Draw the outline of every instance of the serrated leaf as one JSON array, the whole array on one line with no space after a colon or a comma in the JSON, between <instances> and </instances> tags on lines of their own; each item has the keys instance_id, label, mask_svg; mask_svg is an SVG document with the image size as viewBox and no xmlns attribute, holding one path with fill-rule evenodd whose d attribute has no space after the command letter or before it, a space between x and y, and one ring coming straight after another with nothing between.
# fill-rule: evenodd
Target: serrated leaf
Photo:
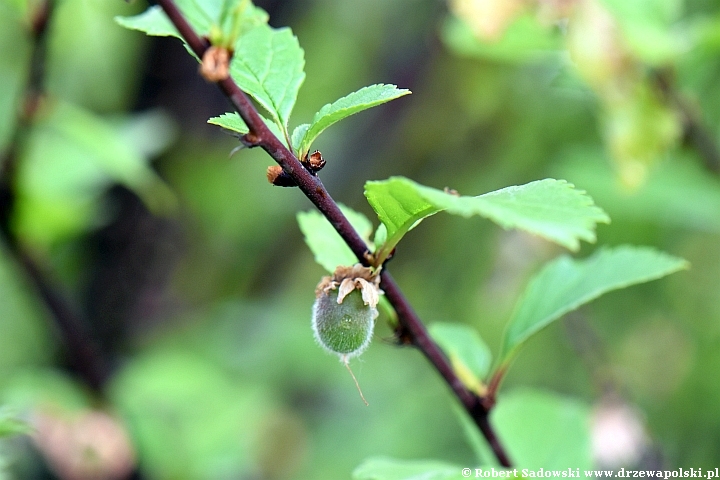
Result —
<instances>
[{"instance_id":1,"label":"serrated leaf","mask_svg":"<svg viewBox=\"0 0 720 480\"><path fill-rule=\"evenodd\" d=\"M269 16L263 9L253 5L251 0L222 0L222 5L219 15L222 38L218 39L224 46L232 47L240 36L256 27L260 25L267 24Z\"/></svg>"},{"instance_id":2,"label":"serrated leaf","mask_svg":"<svg viewBox=\"0 0 720 480\"><path fill-rule=\"evenodd\" d=\"M356 480L458 480L464 478L461 473L462 467L435 460L399 460L382 457L377 457L366 460L354 470L352 478Z\"/></svg>"},{"instance_id":3,"label":"serrated leaf","mask_svg":"<svg viewBox=\"0 0 720 480\"><path fill-rule=\"evenodd\" d=\"M385 181L370 181L365 183L365 195L369 203L378 216L379 220L385 227L386 242L381 246L377 246L376 259L380 262L386 258L405 234L422 219L434 214L442 210L421 196L417 187L425 188L403 177L392 177Z\"/></svg>"},{"instance_id":4,"label":"serrated leaf","mask_svg":"<svg viewBox=\"0 0 720 480\"><path fill-rule=\"evenodd\" d=\"M429 331L433 339L442 349L448 357L455 372L466 387L481 396L486 393L483 381L490 368L492 359L491 351L475 329L467 325L452 323L435 323L430 326Z\"/></svg>"},{"instance_id":5,"label":"serrated leaf","mask_svg":"<svg viewBox=\"0 0 720 480\"><path fill-rule=\"evenodd\" d=\"M316 113L298 149L301 154L307 153L315 139L326 129L333 124L347 117L359 112L411 93L408 89L398 89L396 85L380 84L368 86L339 99L331 104L326 104Z\"/></svg>"},{"instance_id":6,"label":"serrated leaf","mask_svg":"<svg viewBox=\"0 0 720 480\"><path fill-rule=\"evenodd\" d=\"M249 132L249 129L238 113L234 112L230 112L208 119L207 123L219 126L227 130L243 135ZM279 138L283 144L287 145L284 135L278 126L273 121L269 120L261 115L261 117L267 126L275 136Z\"/></svg>"},{"instance_id":7,"label":"serrated leaf","mask_svg":"<svg viewBox=\"0 0 720 480\"><path fill-rule=\"evenodd\" d=\"M239 0L176 0L176 5L196 33L200 36L209 37L213 30L221 30L227 37L238 33L233 30L247 31L258 25L266 23L268 18L267 12L250 4L245 8L239 11L240 18L235 18L229 13L238 6ZM115 17L116 22L125 28L142 31L151 36L174 36L182 39L172 23L160 6L152 6L144 12L138 15L130 17Z\"/></svg>"},{"instance_id":8,"label":"serrated leaf","mask_svg":"<svg viewBox=\"0 0 720 480\"><path fill-rule=\"evenodd\" d=\"M207 123L219 126L227 130L238 133L243 135L249 132L249 129L238 113L228 112L230 113L225 113L219 116L208 119Z\"/></svg>"},{"instance_id":9,"label":"serrated leaf","mask_svg":"<svg viewBox=\"0 0 720 480\"><path fill-rule=\"evenodd\" d=\"M592 468L590 432L590 409L585 405L575 400L544 392L531 390L520 390L501 396L491 414L491 420L514 465L520 468L553 470L582 469Z\"/></svg>"},{"instance_id":10,"label":"serrated leaf","mask_svg":"<svg viewBox=\"0 0 720 480\"><path fill-rule=\"evenodd\" d=\"M305 77L304 68L304 53L297 40L289 28L273 29L267 25L261 25L244 34L236 45L234 55L230 65L231 75L241 89L250 95L266 110L281 129L286 132L289 118L297 97L298 91Z\"/></svg>"},{"instance_id":11,"label":"serrated leaf","mask_svg":"<svg viewBox=\"0 0 720 480\"><path fill-rule=\"evenodd\" d=\"M120 25L129 29L141 31L151 36L172 36L181 38L177 30L164 12L160 6L151 6L142 13L131 17L125 17L119 16L114 19Z\"/></svg>"},{"instance_id":12,"label":"serrated leaf","mask_svg":"<svg viewBox=\"0 0 720 480\"><path fill-rule=\"evenodd\" d=\"M376 256L382 260L388 255L406 233L423 219L440 211L467 217L478 215L489 219L506 229L515 228L535 234L573 250L578 250L580 240L595 242L594 226L599 222L609 222L609 218L583 191L575 189L573 185L561 180L545 179L518 186L513 186L475 197L461 196L421 185L403 177L393 177L387 180L366 182L365 195L387 230L387 240Z\"/></svg>"},{"instance_id":13,"label":"serrated leaf","mask_svg":"<svg viewBox=\"0 0 720 480\"><path fill-rule=\"evenodd\" d=\"M575 260L568 256L562 256L548 264L531 280L517 304L512 318L508 325L504 339L501 358L503 363L507 362L514 351L533 334L560 317L610 291L661 278L674 272L689 268L689 263L683 259L660 252L648 247L621 246L611 249L602 249L590 257L582 260Z\"/></svg>"},{"instance_id":14,"label":"serrated leaf","mask_svg":"<svg viewBox=\"0 0 720 480\"><path fill-rule=\"evenodd\" d=\"M297 217L300 228L304 235L306 243L315 256L315 260L329 272L333 273L338 265L350 266L358 262L357 258L326 218L315 210L306 212L299 212ZM340 205L341 210L362 238L367 239L372 232L372 224L363 214L356 212L348 207Z\"/></svg>"}]
</instances>

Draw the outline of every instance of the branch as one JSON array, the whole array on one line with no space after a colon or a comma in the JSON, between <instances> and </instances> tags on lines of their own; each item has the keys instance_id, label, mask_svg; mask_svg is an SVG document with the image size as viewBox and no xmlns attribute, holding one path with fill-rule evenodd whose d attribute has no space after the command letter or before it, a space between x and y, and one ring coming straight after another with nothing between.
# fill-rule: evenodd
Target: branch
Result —
<instances>
[{"instance_id":1,"label":"branch","mask_svg":"<svg viewBox=\"0 0 720 480\"><path fill-rule=\"evenodd\" d=\"M296 183L300 189L334 227L362 264L368 266L371 252L332 198L318 177L310 173L290 150L269 130L246 94L229 77L216 83L250 129L243 139L243 143L251 147L260 146L271 156ZM488 420L489 409L484 406L480 397L468 390L454 372L449 362L438 346L433 342L423 324L387 270L381 273L381 288L396 311L401 329L400 336L419 349L441 375L486 438L501 465L509 467L511 463ZM182 37L198 58L202 59L209 45L195 33L172 0L157 0L157 4L163 9Z\"/></svg>"},{"instance_id":2,"label":"branch","mask_svg":"<svg viewBox=\"0 0 720 480\"><path fill-rule=\"evenodd\" d=\"M30 63L30 73L26 87L23 102L23 108L9 148L0 164L0 236L17 262L23 269L26 275L50 312L58 329L70 364L90 388L99 393L110 374L109 362L93 338L84 320L60 291L51 282L29 254L24 250L12 228L12 220L15 204L15 178L19 153L26 132L32 123L39 103L44 93L44 74L48 27L55 5L54 0L46 0L35 7L31 23L31 31L33 46Z\"/></svg>"},{"instance_id":3,"label":"branch","mask_svg":"<svg viewBox=\"0 0 720 480\"><path fill-rule=\"evenodd\" d=\"M699 108L680 92L674 84L671 72L665 70L653 71L653 78L662 93L678 110L682 119L685 139L691 143L703 160L705 168L716 175L720 175L720 149L712 132L707 128L702 119L702 114Z\"/></svg>"},{"instance_id":4,"label":"branch","mask_svg":"<svg viewBox=\"0 0 720 480\"><path fill-rule=\"evenodd\" d=\"M45 276L29 255L20 250L15 250L15 255L47 307L50 311L60 332L71 365L78 373L89 387L96 392L100 392L110 376L110 364L88 329L87 324L62 294Z\"/></svg>"}]
</instances>

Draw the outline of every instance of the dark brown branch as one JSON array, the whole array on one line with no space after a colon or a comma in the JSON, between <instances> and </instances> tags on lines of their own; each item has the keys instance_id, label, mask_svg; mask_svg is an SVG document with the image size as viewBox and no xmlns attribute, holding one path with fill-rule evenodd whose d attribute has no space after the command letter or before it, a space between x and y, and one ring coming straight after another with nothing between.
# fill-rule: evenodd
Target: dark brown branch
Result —
<instances>
[{"instance_id":1,"label":"dark brown branch","mask_svg":"<svg viewBox=\"0 0 720 480\"><path fill-rule=\"evenodd\" d=\"M100 392L110 376L110 366L89 330L85 321L61 293L58 289L53 286L40 269L28 255L21 251L16 251L16 256L55 320L72 367L80 375L87 385L96 392Z\"/></svg>"},{"instance_id":2,"label":"dark brown branch","mask_svg":"<svg viewBox=\"0 0 720 480\"><path fill-rule=\"evenodd\" d=\"M361 263L368 265L371 252L327 191L319 178L308 171L295 156L267 127L254 106L246 95L230 77L217 83L248 127L250 131L242 140L248 146L261 146L293 179L301 190L330 222L351 249ZM501 465L509 467L511 463L488 420L488 410L477 395L467 389L454 372L447 358L429 336L423 324L388 272L384 270L381 275L381 287L397 313L403 336L422 352L443 378L486 438ZM186 42L198 58L202 58L208 46L192 29L172 0L157 0Z\"/></svg>"},{"instance_id":3,"label":"dark brown branch","mask_svg":"<svg viewBox=\"0 0 720 480\"><path fill-rule=\"evenodd\" d=\"M37 107L44 93L44 74L48 27L56 2L47 0L36 5L31 24L31 31L33 46L30 62L30 73L24 95L22 111L9 148L5 153L0 171L0 235L18 264L22 268L54 319L71 366L94 391L99 392L109 376L109 363L94 340L82 318L59 290L55 287L42 270L25 250L16 237L11 225L15 204L15 175L18 160L26 132L32 123Z\"/></svg>"}]
</instances>

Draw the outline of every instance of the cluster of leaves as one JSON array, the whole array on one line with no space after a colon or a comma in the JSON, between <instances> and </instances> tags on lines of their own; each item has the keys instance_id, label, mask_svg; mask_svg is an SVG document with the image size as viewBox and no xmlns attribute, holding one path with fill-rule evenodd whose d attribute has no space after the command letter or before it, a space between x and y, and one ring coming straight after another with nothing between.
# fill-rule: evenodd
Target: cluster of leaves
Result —
<instances>
[{"instance_id":1,"label":"cluster of leaves","mask_svg":"<svg viewBox=\"0 0 720 480\"><path fill-rule=\"evenodd\" d=\"M595 242L595 225L610 219L584 192L561 180L547 179L475 196L463 196L454 191L433 189L400 176L366 183L365 196L378 217L379 227L373 232L372 222L362 215L342 206L351 223L372 248L375 267L380 267L392 255L402 238L425 218L442 211L465 217L482 216L507 229L517 229L539 236L576 252L582 240ZM300 159L308 155L314 141L329 126L353 114L410 93L393 85L373 85L359 90L321 108L310 123L300 124L290 132L289 121L304 76L304 53L289 28L274 29L267 25L267 14L247 2L196 2L189 0L176 2L197 33L233 51L229 75L266 111L265 123ZM646 248L624 246L602 250L582 261L564 255L549 263L532 279L518 301L493 369L491 350L476 331L463 324L434 324L430 332L451 360L454 370L470 390L485 396L489 377L506 370L521 345L533 334L565 314L609 291L656 279L687 267L686 261ZM514 459L524 466L564 467L589 465L587 431L583 425L588 412L559 398L531 392L520 393L502 400L492 416ZM298 214L299 225L319 264L332 273L337 266L356 263L354 254L320 213L315 211ZM357 468L355 479L401 479L420 473L441 478L455 478L461 469L438 462L406 463L376 458ZM138 16L118 19L119 24L154 35L180 36L157 6ZM548 439L543 425L530 421L542 409L542 419L563 418L569 426L562 438ZM237 113L228 113L208 121L241 135L249 130ZM528 448L528 439L540 438L567 455L551 458L544 449ZM479 463L489 463L485 447L476 441Z\"/></svg>"},{"instance_id":2,"label":"cluster of leaves","mask_svg":"<svg viewBox=\"0 0 720 480\"><path fill-rule=\"evenodd\" d=\"M233 52L230 68L230 74L240 88L254 99L268 114L270 118L264 117L265 123L277 137L301 159L306 157L313 143L323 131L335 123L351 115L408 94L410 90L400 89L393 85L378 84L362 88L322 107L314 116L311 122L298 125L290 132L289 121L300 88L305 78L304 67L304 53L292 31L288 28L274 29L267 24L268 16L263 10L246 2L240 2L237 7L229 7L235 2L206 2L202 4L192 1L180 2L178 6L197 34L217 40L213 44L219 46L228 46ZM125 27L143 31L149 35L174 36L182 39L159 7L152 7L141 15L130 18L118 18L118 22ZM232 112L207 120L237 134L248 134L248 128L237 113Z\"/></svg>"}]
</instances>

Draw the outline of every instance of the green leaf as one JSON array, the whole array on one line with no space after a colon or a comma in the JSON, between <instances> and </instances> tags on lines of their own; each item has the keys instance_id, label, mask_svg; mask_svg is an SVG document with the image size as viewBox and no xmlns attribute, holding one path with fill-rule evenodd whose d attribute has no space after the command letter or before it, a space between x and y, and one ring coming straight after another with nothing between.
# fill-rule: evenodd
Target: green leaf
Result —
<instances>
[{"instance_id":1,"label":"green leaf","mask_svg":"<svg viewBox=\"0 0 720 480\"><path fill-rule=\"evenodd\" d=\"M249 129L238 113L231 112L229 113L225 113L217 117L213 117L208 120L207 123L219 126L227 130L238 133L243 135L249 132Z\"/></svg>"},{"instance_id":2,"label":"green leaf","mask_svg":"<svg viewBox=\"0 0 720 480\"><path fill-rule=\"evenodd\" d=\"M575 400L544 392L529 390L520 390L500 397L491 414L491 420L514 465L520 468L555 470L561 470L570 468L574 471L592 468L590 433L590 408Z\"/></svg>"},{"instance_id":3,"label":"green leaf","mask_svg":"<svg viewBox=\"0 0 720 480\"><path fill-rule=\"evenodd\" d=\"M475 197L461 196L423 186L403 177L393 177L385 181L366 182L365 195L387 230L387 240L376 255L382 260L390 253L404 235L421 220L444 209L449 213L466 217L477 215L485 217L505 228L515 228L535 234L573 250L578 250L580 240L595 242L594 226L599 222L609 222L607 215L595 205L590 197L563 180L546 179L519 186L513 186Z\"/></svg>"},{"instance_id":4,"label":"green leaf","mask_svg":"<svg viewBox=\"0 0 720 480\"><path fill-rule=\"evenodd\" d=\"M293 147L293 150L299 158L302 158L308 153L307 150L303 154L300 147L303 139L311 124L301 124L296 127L293 131L291 138L291 142Z\"/></svg>"},{"instance_id":5,"label":"green leaf","mask_svg":"<svg viewBox=\"0 0 720 480\"><path fill-rule=\"evenodd\" d=\"M1 4L4 11L8 14L12 15L17 18L22 18L31 15L30 8L36 8L36 5L29 0L5 0Z\"/></svg>"},{"instance_id":6,"label":"green leaf","mask_svg":"<svg viewBox=\"0 0 720 480\"><path fill-rule=\"evenodd\" d=\"M367 459L353 471L353 480L456 480L463 479L462 473L462 467L435 460L399 460L381 457Z\"/></svg>"},{"instance_id":7,"label":"green leaf","mask_svg":"<svg viewBox=\"0 0 720 480\"><path fill-rule=\"evenodd\" d=\"M32 431L31 427L26 423L16 418L14 414L7 408L0 408L0 438L29 433Z\"/></svg>"},{"instance_id":8,"label":"green leaf","mask_svg":"<svg viewBox=\"0 0 720 480\"><path fill-rule=\"evenodd\" d=\"M178 137L178 126L169 114L160 109L153 109L131 115L108 119L108 123L116 132L120 141L130 146L144 158L152 159L164 152Z\"/></svg>"},{"instance_id":9,"label":"green leaf","mask_svg":"<svg viewBox=\"0 0 720 480\"><path fill-rule=\"evenodd\" d=\"M239 37L245 33L260 25L268 24L269 15L261 8L254 6L250 0L222 0L221 9L219 15L219 23L221 32L213 38L212 33L210 39L213 44L221 44L227 47L233 47Z\"/></svg>"},{"instance_id":10,"label":"green leaf","mask_svg":"<svg viewBox=\"0 0 720 480\"><path fill-rule=\"evenodd\" d=\"M176 5L195 32L200 36L211 37L218 37L216 31L220 30L224 36L231 38L239 32L248 31L257 26L267 22L268 16L265 11L248 3L248 8L237 8L240 1L236 0L176 0ZM152 6L142 13L131 17L115 17L116 22L125 28L142 31L151 36L174 36L182 39L172 23L160 6ZM240 16L240 18L234 18L233 13Z\"/></svg>"},{"instance_id":11,"label":"green leaf","mask_svg":"<svg viewBox=\"0 0 720 480\"><path fill-rule=\"evenodd\" d=\"M299 212L297 217L300 228L304 235L306 243L315 256L315 260L329 272L334 272L336 267L342 265L353 265L358 262L357 258L326 218L318 212L314 210L306 212ZM341 210L362 238L367 239L372 232L372 224L365 216L343 205L340 205Z\"/></svg>"},{"instance_id":12,"label":"green leaf","mask_svg":"<svg viewBox=\"0 0 720 480\"><path fill-rule=\"evenodd\" d=\"M237 379L207 359L183 349L169 347L154 350L149 354L133 357L113 378L109 388L109 395L113 405L127 422L138 450L143 452L143 469L150 478L224 478L232 471L238 478L251 477L254 464L241 445L251 445L261 441L262 435L258 435L263 424L271 419L272 401L262 388L249 380L239 386Z\"/></svg>"},{"instance_id":13,"label":"green leaf","mask_svg":"<svg viewBox=\"0 0 720 480\"><path fill-rule=\"evenodd\" d=\"M110 122L87 111L59 101L43 112L28 138L18 170L17 181L19 196L16 219L19 236L37 246L47 246L58 240L77 234L90 226L100 212L98 199L105 188L114 182L122 184L136 192L152 210L158 213L170 211L174 206L174 195L147 164L141 150L149 146L127 142L128 137L140 142L128 129L127 121L122 127L118 122ZM155 128L156 136L171 135L170 129ZM157 126L162 122L155 118L151 123Z\"/></svg>"},{"instance_id":14,"label":"green leaf","mask_svg":"<svg viewBox=\"0 0 720 480\"><path fill-rule=\"evenodd\" d=\"M486 394L483 380L490 369L492 357L491 351L475 329L467 325L452 323L435 323L430 326L429 330L432 337L443 350L451 362L454 371L466 386L479 395Z\"/></svg>"},{"instance_id":15,"label":"green leaf","mask_svg":"<svg viewBox=\"0 0 720 480\"><path fill-rule=\"evenodd\" d=\"M385 244L387 240L387 229L384 224L380 223L374 234L373 241L376 246Z\"/></svg>"},{"instance_id":16,"label":"green leaf","mask_svg":"<svg viewBox=\"0 0 720 480\"><path fill-rule=\"evenodd\" d=\"M720 190L715 176L702 166L702 162L696 156L678 154L652 168L644 184L633 190L625 188L617 179L617 171L613 169L602 151L591 149L581 149L568 152L567 159L557 166L557 171L583 185L608 212L613 219L629 221L642 224L655 223L665 226L709 232L720 233ZM716 31L720 32L720 22Z\"/></svg>"},{"instance_id":17,"label":"green leaf","mask_svg":"<svg viewBox=\"0 0 720 480\"><path fill-rule=\"evenodd\" d=\"M384 234L386 241L382 246L378 246L375 259L380 263L386 258L404 235L421 220L426 217L434 214L442 210L420 196L420 189L426 188L403 177L392 177L385 181L370 181L365 183L365 196L385 228ZM378 231L378 236L382 239L383 234Z\"/></svg>"},{"instance_id":18,"label":"green leaf","mask_svg":"<svg viewBox=\"0 0 720 480\"><path fill-rule=\"evenodd\" d=\"M531 280L519 301L505 334L501 358L503 363L507 362L514 351L533 334L560 317L610 291L660 278L680 270L686 269L690 266L685 260L645 247L622 246L611 249L602 249L590 257L582 260L576 260L563 255L547 265Z\"/></svg>"},{"instance_id":19,"label":"green leaf","mask_svg":"<svg viewBox=\"0 0 720 480\"><path fill-rule=\"evenodd\" d=\"M236 45L235 53L230 65L231 75L241 89L250 95L270 113L273 121L286 133L288 120L295 103L299 89L305 77L304 68L304 53L295 37L289 28L273 29L266 25L261 25L242 36Z\"/></svg>"},{"instance_id":20,"label":"green leaf","mask_svg":"<svg viewBox=\"0 0 720 480\"><path fill-rule=\"evenodd\" d=\"M219 126L227 130L243 135L249 132L249 129L238 113L234 112L228 112L217 117L213 117L208 120L207 123ZM284 134L276 124L261 115L262 118L266 125L277 138L287 146L287 143Z\"/></svg>"},{"instance_id":21,"label":"green leaf","mask_svg":"<svg viewBox=\"0 0 720 480\"><path fill-rule=\"evenodd\" d=\"M349 116L359 112L411 93L408 89L398 89L396 85L378 84L368 86L339 99L331 104L326 104L316 113L298 149L301 154L307 153L315 139L326 129L333 124Z\"/></svg>"},{"instance_id":22,"label":"green leaf","mask_svg":"<svg viewBox=\"0 0 720 480\"><path fill-rule=\"evenodd\" d=\"M83 0L64 0L52 14L52 32L48 37L48 54L45 61L43 87L50 94L50 98L60 98L64 101L98 112L124 112L137 96L137 77L138 59L143 55L145 42L142 36L120 27L112 19L117 15L137 12L140 5L130 5L126 2L87 2ZM98 64L90 59L105 58ZM32 4L39 5L33 0Z\"/></svg>"},{"instance_id":23,"label":"green leaf","mask_svg":"<svg viewBox=\"0 0 720 480\"><path fill-rule=\"evenodd\" d=\"M160 6L151 6L141 14L130 17L115 17L115 21L120 25L128 29L141 31L151 36L173 36L178 38L182 38L179 34L177 30L164 12Z\"/></svg>"}]
</instances>

